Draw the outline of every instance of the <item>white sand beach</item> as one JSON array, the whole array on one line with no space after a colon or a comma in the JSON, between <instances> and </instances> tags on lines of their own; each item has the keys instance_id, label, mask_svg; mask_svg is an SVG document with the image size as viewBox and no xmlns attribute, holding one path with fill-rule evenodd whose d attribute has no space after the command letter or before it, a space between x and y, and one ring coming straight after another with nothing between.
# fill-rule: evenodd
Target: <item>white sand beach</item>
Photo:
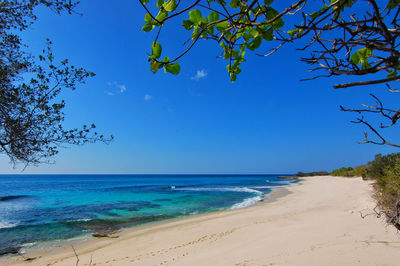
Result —
<instances>
[{"instance_id":1,"label":"white sand beach","mask_svg":"<svg viewBox=\"0 0 400 266\"><path fill-rule=\"evenodd\" d=\"M282 196L273 201L266 201L252 207L189 217L177 220L147 225L124 230L117 239L96 239L74 245L79 258L78 265L293 265L400 265L400 235L393 227L385 225L385 220L372 215L362 218L360 214L372 213L375 204L372 198L371 181L364 181L360 178L345 178L324 176L305 178L300 185L287 188L291 193ZM46 253L31 255L41 257L26 263L21 256L0 260L0 264L41 265L76 265L77 259L71 246L55 249ZM276 193L285 192L279 188Z\"/></svg>"}]
</instances>

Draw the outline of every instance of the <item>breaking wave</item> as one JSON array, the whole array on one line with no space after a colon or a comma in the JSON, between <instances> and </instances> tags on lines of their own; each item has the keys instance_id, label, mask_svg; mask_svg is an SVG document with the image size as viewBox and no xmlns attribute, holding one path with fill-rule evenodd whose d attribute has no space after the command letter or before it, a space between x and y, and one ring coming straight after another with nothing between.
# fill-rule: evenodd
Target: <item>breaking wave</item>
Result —
<instances>
[{"instance_id":1,"label":"breaking wave","mask_svg":"<svg viewBox=\"0 0 400 266\"><path fill-rule=\"evenodd\" d=\"M19 223L17 222L12 222L8 221L0 220L0 229L11 228L18 226Z\"/></svg>"},{"instance_id":2,"label":"breaking wave","mask_svg":"<svg viewBox=\"0 0 400 266\"><path fill-rule=\"evenodd\" d=\"M243 192L250 193L263 194L262 192L251 188L245 187L183 187L179 188L174 188L174 190L193 191L214 191L233 192Z\"/></svg>"},{"instance_id":3,"label":"breaking wave","mask_svg":"<svg viewBox=\"0 0 400 266\"><path fill-rule=\"evenodd\" d=\"M261 196L255 196L257 197L248 198L244 200L241 202L235 204L230 208L233 209L237 209L247 207L256 204L258 202L263 200L263 197Z\"/></svg>"}]
</instances>

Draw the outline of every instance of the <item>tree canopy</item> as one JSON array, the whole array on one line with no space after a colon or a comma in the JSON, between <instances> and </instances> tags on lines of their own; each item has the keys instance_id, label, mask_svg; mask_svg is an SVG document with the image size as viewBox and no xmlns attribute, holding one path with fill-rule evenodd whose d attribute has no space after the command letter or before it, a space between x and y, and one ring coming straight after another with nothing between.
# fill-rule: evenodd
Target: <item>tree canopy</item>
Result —
<instances>
[{"instance_id":1,"label":"tree canopy","mask_svg":"<svg viewBox=\"0 0 400 266\"><path fill-rule=\"evenodd\" d=\"M139 0L146 11L142 30L146 32L155 31L155 39L151 46L151 52L149 59L151 72L155 73L161 68L170 73L177 75L180 71L179 59L190 51L200 39L216 41L221 48L220 58L227 60L227 69L231 81L235 81L242 70L242 65L246 60L246 52L253 52L260 56L268 56L276 52L286 44L296 42L302 45L297 49L310 51L309 56L301 59L310 66L310 70L314 75L306 80L322 77L348 76L359 77L359 81L333 85L336 89L358 86L386 84L389 93L396 93L400 91L391 87L390 83L400 79L399 52L397 39L400 34L400 27L398 23L400 10L400 1L396 0L383 1L367 0L327 0L311 1L305 0L281 2L270 0L196 0L190 1L168 0ZM369 143L399 147L400 145L388 142L381 131L396 125L400 114L398 107L387 107L375 94L371 94L374 104L363 104L363 108L347 108L341 106L341 110L359 114L354 123L364 124L375 137L371 140L366 131L362 143ZM182 20L182 26L188 33L188 40L181 54L172 57L166 56L162 57L162 45L159 41L162 30L172 18ZM377 116L371 121L364 117L372 114ZM261 54L260 49L267 49L268 50Z\"/></svg>"},{"instance_id":2,"label":"tree canopy","mask_svg":"<svg viewBox=\"0 0 400 266\"><path fill-rule=\"evenodd\" d=\"M27 29L37 18L34 11L37 6L45 6L57 13L67 12L72 13L78 2L65 0L15 0L13 1L1 1L0 6L0 134L0 153L6 154L14 165L19 162L29 165L47 161L59 151L60 146L67 144L81 145L85 143L98 141L109 142L113 137L105 137L94 131L95 125L85 125L79 129L65 129L63 125L65 101L57 99L63 89L75 89L80 84L84 83L87 78L91 77L95 74L82 68L70 65L67 59L59 63L55 62L54 56L51 47L51 41L47 39L47 45L41 55L34 56L26 52L26 47L18 33Z\"/></svg>"}]
</instances>

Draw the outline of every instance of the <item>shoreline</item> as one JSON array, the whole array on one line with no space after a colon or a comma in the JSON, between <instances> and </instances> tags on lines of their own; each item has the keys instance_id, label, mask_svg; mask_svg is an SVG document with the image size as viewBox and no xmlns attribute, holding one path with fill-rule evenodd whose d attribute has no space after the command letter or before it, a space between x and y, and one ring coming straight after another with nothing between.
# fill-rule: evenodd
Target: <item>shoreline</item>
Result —
<instances>
[{"instance_id":1,"label":"shoreline","mask_svg":"<svg viewBox=\"0 0 400 266\"><path fill-rule=\"evenodd\" d=\"M384 264L393 265L400 260L400 237L393 228L385 226L382 220L371 215L362 220L358 212L373 207L370 182L355 178L348 179L329 176L302 178L297 186L280 187L268 194L264 201L245 208L193 215L124 229L116 239L92 239L73 245L80 259L80 265L87 265L91 262L97 265L226 265L261 265L270 263L303 265L317 262L325 265L354 264L371 265ZM75 265L76 257L70 245L38 254L29 254L41 257L29 262L24 262L22 258L16 257L0 259L0 263L27 265ZM343 256L332 258L332 252ZM376 259L369 258L375 253ZM385 257L379 256L384 251ZM224 255L229 251L229 256ZM359 253L364 255L354 256ZM321 256L321 252L327 257Z\"/></svg>"},{"instance_id":2,"label":"shoreline","mask_svg":"<svg viewBox=\"0 0 400 266\"><path fill-rule=\"evenodd\" d=\"M16 255L7 255L0 258L0 265L3 260L7 264L17 262L22 262L21 258L31 258L27 261L33 261L30 259L35 259L55 254L60 254L71 249L73 252L72 246L86 250L92 250L94 245L97 248L101 248L103 242L108 242L108 240L115 240L135 231L146 230L151 230L153 227L166 225L173 223L187 220L187 219L204 217L210 215L216 215L227 212L234 212L249 208L251 208L274 202L280 198L292 193L287 188L294 185L288 185L286 186L272 188L271 192L265 195L264 196L263 200L255 202L255 203L244 207L236 208L231 208L220 210L194 214L185 215L167 219L148 222L133 226L123 227L117 230L115 234L110 235L110 237L93 237L92 233L76 237L71 239L55 240L36 247L28 248L25 253L21 253L22 255L14 254ZM300 185L301 180L298 180L294 186Z\"/></svg>"}]
</instances>

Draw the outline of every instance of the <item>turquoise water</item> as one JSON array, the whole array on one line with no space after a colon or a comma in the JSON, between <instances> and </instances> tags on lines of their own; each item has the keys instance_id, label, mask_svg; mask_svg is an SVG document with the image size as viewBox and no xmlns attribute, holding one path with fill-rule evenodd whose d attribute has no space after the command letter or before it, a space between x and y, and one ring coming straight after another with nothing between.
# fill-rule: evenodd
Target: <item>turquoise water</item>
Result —
<instances>
[{"instance_id":1,"label":"turquoise water","mask_svg":"<svg viewBox=\"0 0 400 266\"><path fill-rule=\"evenodd\" d=\"M0 255L8 248L13 247L17 249L57 240L64 240L120 228L187 215L226 209L246 207L259 201L275 187L292 185L297 181L293 179L281 179L273 175L117 175L0 175Z\"/></svg>"}]
</instances>

